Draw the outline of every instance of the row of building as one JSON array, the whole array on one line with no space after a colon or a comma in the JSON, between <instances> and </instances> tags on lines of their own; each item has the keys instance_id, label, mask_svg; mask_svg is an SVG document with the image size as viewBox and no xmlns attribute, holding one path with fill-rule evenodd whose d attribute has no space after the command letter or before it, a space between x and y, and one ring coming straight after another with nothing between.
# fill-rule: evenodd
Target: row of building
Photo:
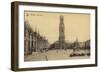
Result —
<instances>
[{"instance_id":1,"label":"row of building","mask_svg":"<svg viewBox=\"0 0 100 73\"><path fill-rule=\"evenodd\" d=\"M63 45L63 48L64 49L66 50L69 49L75 49L73 50L81 49L85 49L90 50L90 40L87 40L83 42L79 42L77 38L76 41L72 42L69 42L65 41ZM60 45L59 41L54 42L56 43L51 44L49 48L50 50L55 49L62 49L62 48L58 48L60 47Z\"/></svg>"},{"instance_id":2,"label":"row of building","mask_svg":"<svg viewBox=\"0 0 100 73\"><path fill-rule=\"evenodd\" d=\"M40 35L39 32L38 33L36 29L34 30L32 29L28 22L25 21L24 26L24 55L28 55L33 53L31 52L42 52L46 50L47 50L48 46L49 46L49 42L48 41L45 37Z\"/></svg>"}]
</instances>

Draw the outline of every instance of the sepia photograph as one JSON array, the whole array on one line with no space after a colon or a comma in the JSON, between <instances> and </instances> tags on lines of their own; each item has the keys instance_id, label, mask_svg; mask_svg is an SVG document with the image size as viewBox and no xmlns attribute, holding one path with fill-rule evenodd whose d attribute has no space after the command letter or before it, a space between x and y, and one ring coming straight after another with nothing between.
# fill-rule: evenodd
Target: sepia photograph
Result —
<instances>
[{"instance_id":1,"label":"sepia photograph","mask_svg":"<svg viewBox=\"0 0 100 73\"><path fill-rule=\"evenodd\" d=\"M90 14L78 13L70 13L50 12L42 12L28 11L24 11L24 61L41 61L58 60L76 59L83 59L90 58L91 53L90 50L91 50L90 43Z\"/></svg>"},{"instance_id":2,"label":"sepia photograph","mask_svg":"<svg viewBox=\"0 0 100 73\"><path fill-rule=\"evenodd\" d=\"M64 4L54 4L44 3L24 2L12 2L11 7L11 43L11 69L14 71L18 71L37 70L41 70L67 68L87 67L97 66L97 7L95 6L74 5Z\"/></svg>"}]
</instances>

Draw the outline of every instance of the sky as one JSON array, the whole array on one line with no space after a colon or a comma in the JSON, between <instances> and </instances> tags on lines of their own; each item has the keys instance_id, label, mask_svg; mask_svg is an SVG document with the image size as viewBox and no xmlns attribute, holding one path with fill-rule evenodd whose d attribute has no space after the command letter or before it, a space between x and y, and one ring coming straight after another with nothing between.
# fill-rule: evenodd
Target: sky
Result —
<instances>
[{"instance_id":1,"label":"sky","mask_svg":"<svg viewBox=\"0 0 100 73\"><path fill-rule=\"evenodd\" d=\"M28 22L29 24L33 29L33 30L37 29L37 30L40 34L40 35L44 36L48 39L49 43L53 43L59 39L59 30L60 18L61 14L64 18L64 20L65 32L64 30L65 34L64 32L65 36L65 40L69 42L72 42L76 40L77 37L79 41L82 42L83 42L90 39L90 14L74 13L63 13L55 12L57 13L51 12L41 12L29 11L25 11L24 14L24 20Z\"/></svg>"}]
</instances>

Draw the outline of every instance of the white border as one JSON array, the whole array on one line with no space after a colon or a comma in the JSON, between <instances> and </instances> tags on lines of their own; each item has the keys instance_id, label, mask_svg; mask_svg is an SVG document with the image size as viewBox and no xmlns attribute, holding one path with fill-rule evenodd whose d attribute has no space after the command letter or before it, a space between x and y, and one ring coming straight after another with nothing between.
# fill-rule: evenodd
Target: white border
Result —
<instances>
[{"instance_id":1,"label":"white border","mask_svg":"<svg viewBox=\"0 0 100 73\"><path fill-rule=\"evenodd\" d=\"M19 26L19 56L18 54L19 60L19 68L29 68L33 67L31 68L38 67L42 67L55 66L70 65L75 65L90 64L95 64L95 10L93 9L87 9L73 8L66 8L54 7L38 6L34 6L20 5L19 8L19 16L18 14L19 18L19 24L18 22ZM69 12L73 13L71 12L76 13L87 13L91 14L91 19L90 17L91 25L90 27L91 31L91 48L92 46L91 51L91 55L90 59L81 59L67 60L53 61L45 61L31 62L24 62L24 40L23 42L24 38L24 32L23 34L24 30L24 10L39 11L43 11L58 12Z\"/></svg>"}]
</instances>

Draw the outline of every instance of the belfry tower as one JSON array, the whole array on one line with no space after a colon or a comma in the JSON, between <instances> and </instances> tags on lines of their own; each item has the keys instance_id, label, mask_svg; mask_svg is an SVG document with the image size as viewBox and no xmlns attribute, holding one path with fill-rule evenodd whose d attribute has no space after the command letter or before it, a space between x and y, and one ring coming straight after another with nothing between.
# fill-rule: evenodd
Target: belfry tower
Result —
<instances>
[{"instance_id":1,"label":"belfry tower","mask_svg":"<svg viewBox=\"0 0 100 73\"><path fill-rule=\"evenodd\" d=\"M60 18L59 31L59 48L61 49L65 49L65 36L64 32L65 28L64 27L64 19L62 15L61 14Z\"/></svg>"}]
</instances>

